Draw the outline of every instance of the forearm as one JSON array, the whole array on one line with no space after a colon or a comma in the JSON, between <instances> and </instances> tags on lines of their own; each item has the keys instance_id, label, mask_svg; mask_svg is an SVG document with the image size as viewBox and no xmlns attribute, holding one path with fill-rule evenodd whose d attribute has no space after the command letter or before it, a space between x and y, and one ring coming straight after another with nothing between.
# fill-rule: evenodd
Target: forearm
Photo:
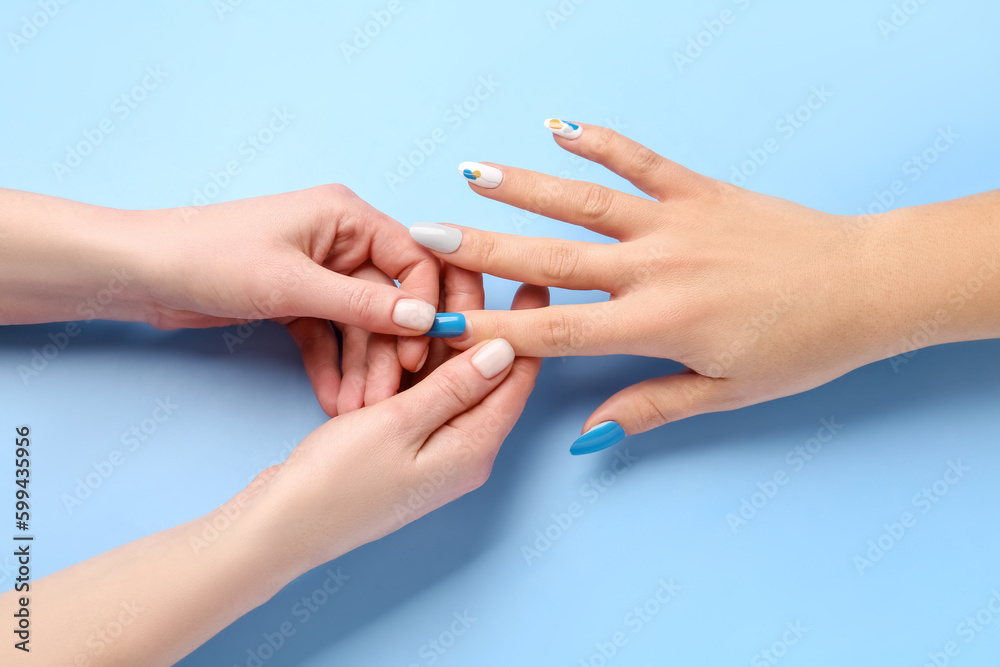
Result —
<instances>
[{"instance_id":1,"label":"forearm","mask_svg":"<svg viewBox=\"0 0 1000 667\"><path fill-rule=\"evenodd\" d=\"M201 519L140 539L39 580L26 592L11 591L0 597L0 608L9 620L20 597L30 597L32 614L29 653L13 648L11 639L0 650L1 664L104 667L144 665L149 667L172 665L247 612L265 602L298 573L288 568L249 510L245 492L224 507Z\"/></svg>"},{"instance_id":2,"label":"forearm","mask_svg":"<svg viewBox=\"0 0 1000 667\"><path fill-rule=\"evenodd\" d=\"M88 205L43 195L0 189L0 324L24 324L87 319L144 320L147 303L138 277L140 257L145 247L140 236L142 232L136 213Z\"/></svg>"},{"instance_id":3,"label":"forearm","mask_svg":"<svg viewBox=\"0 0 1000 667\"><path fill-rule=\"evenodd\" d=\"M867 262L874 266L871 290L879 296L871 302L874 318L887 322L886 331L892 331L885 348L880 351L882 358L937 344L1000 337L1000 190L954 200L902 209L889 213L886 223L872 230L876 239ZM873 311L894 311L897 315L889 317Z\"/></svg>"}]
</instances>

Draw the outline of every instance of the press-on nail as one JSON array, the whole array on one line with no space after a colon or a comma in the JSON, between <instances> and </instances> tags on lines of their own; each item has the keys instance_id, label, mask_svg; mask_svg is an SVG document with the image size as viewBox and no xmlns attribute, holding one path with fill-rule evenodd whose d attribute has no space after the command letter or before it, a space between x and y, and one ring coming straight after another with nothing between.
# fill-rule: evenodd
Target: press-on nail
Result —
<instances>
[{"instance_id":1,"label":"press-on nail","mask_svg":"<svg viewBox=\"0 0 1000 667\"><path fill-rule=\"evenodd\" d=\"M513 362L515 355L513 348L505 339L499 338L489 342L474 354L471 361L473 365L486 380L495 376L506 368Z\"/></svg>"},{"instance_id":2,"label":"press-on nail","mask_svg":"<svg viewBox=\"0 0 1000 667\"><path fill-rule=\"evenodd\" d=\"M399 326L423 332L427 331L434 324L435 310L431 304L415 299L402 299L396 303L392 315L393 322Z\"/></svg>"},{"instance_id":3,"label":"press-on nail","mask_svg":"<svg viewBox=\"0 0 1000 667\"><path fill-rule=\"evenodd\" d=\"M569 452L574 455L589 454L609 447L623 440L626 436L624 429L615 421L605 421L594 426L574 441Z\"/></svg>"},{"instance_id":4,"label":"press-on nail","mask_svg":"<svg viewBox=\"0 0 1000 667\"><path fill-rule=\"evenodd\" d=\"M577 124L555 118L545 120L545 126L555 134L568 139L574 139L579 137L582 133L582 127Z\"/></svg>"},{"instance_id":5,"label":"press-on nail","mask_svg":"<svg viewBox=\"0 0 1000 667\"><path fill-rule=\"evenodd\" d=\"M462 233L459 229L435 223L417 222L410 227L410 235L418 243L432 250L443 253L451 253L458 249L462 241Z\"/></svg>"},{"instance_id":6,"label":"press-on nail","mask_svg":"<svg viewBox=\"0 0 1000 667\"><path fill-rule=\"evenodd\" d=\"M480 187L492 189L500 185L503 179L503 173L498 169L494 167L475 162L462 162L459 166L459 170L465 178L475 185Z\"/></svg>"},{"instance_id":7,"label":"press-on nail","mask_svg":"<svg viewBox=\"0 0 1000 667\"><path fill-rule=\"evenodd\" d=\"M424 334L429 337L448 338L453 338L463 334L466 326L466 319L464 315L460 313L437 313L434 318L434 325Z\"/></svg>"}]
</instances>

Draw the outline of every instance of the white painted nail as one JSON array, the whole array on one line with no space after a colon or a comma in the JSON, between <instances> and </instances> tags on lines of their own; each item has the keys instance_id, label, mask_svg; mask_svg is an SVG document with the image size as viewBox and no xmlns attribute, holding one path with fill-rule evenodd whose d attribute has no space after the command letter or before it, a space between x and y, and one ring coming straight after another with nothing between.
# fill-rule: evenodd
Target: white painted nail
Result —
<instances>
[{"instance_id":1,"label":"white painted nail","mask_svg":"<svg viewBox=\"0 0 1000 667\"><path fill-rule=\"evenodd\" d=\"M462 232L458 229L434 223L417 222L410 227L410 235L417 242L427 248L443 253L452 253L458 249L462 241Z\"/></svg>"},{"instance_id":2,"label":"white painted nail","mask_svg":"<svg viewBox=\"0 0 1000 667\"><path fill-rule=\"evenodd\" d=\"M510 344L504 339L498 338L489 342L476 352L471 361L473 365L485 379L489 379L497 375L511 364L516 356Z\"/></svg>"},{"instance_id":3,"label":"white painted nail","mask_svg":"<svg viewBox=\"0 0 1000 667\"><path fill-rule=\"evenodd\" d=\"M561 136L568 139L573 139L577 138L581 135L583 130L580 125L566 121L552 118L545 120L545 127L551 130L553 134Z\"/></svg>"},{"instance_id":4,"label":"white painted nail","mask_svg":"<svg viewBox=\"0 0 1000 667\"><path fill-rule=\"evenodd\" d=\"M490 189L495 188L500 185L503 179L503 175L502 171L494 167L475 162L462 162L458 168L462 175L472 183L477 186Z\"/></svg>"},{"instance_id":5,"label":"white painted nail","mask_svg":"<svg viewBox=\"0 0 1000 667\"><path fill-rule=\"evenodd\" d=\"M402 299L396 303L392 315L393 322L399 326L423 332L429 330L433 324L436 311L431 304L415 299Z\"/></svg>"}]
</instances>

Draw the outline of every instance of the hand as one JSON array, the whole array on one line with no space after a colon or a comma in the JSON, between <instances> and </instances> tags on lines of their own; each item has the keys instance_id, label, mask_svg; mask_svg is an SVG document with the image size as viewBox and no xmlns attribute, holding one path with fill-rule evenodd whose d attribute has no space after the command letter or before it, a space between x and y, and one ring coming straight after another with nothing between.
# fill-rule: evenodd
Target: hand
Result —
<instances>
[{"instance_id":1,"label":"hand","mask_svg":"<svg viewBox=\"0 0 1000 667\"><path fill-rule=\"evenodd\" d=\"M428 339L418 336L430 328L438 298L439 262L409 238L403 226L365 203L344 186L331 185L295 192L201 207L137 213L155 240L156 258L141 277L149 293L147 320L159 328L220 326L247 320L274 319L285 324L300 347L320 404L330 417L395 394L401 369L418 370L427 355ZM345 385L341 387L337 341L328 319L345 328Z\"/></svg>"},{"instance_id":2,"label":"hand","mask_svg":"<svg viewBox=\"0 0 1000 667\"><path fill-rule=\"evenodd\" d=\"M458 352L437 338L430 340L429 353L417 372L403 374L396 351L395 336L371 333L362 328L338 324L343 336L343 354L339 370L336 362L337 352L334 345L327 349L306 344L308 340L325 341L324 332L331 326L328 322L301 317L288 327L295 338L302 341L308 370L320 402L331 416L343 414L367 405L373 405L418 382ZM438 312L452 312L483 309L485 299L482 274L470 272L448 264L442 264ZM393 281L367 262L351 276L391 285Z\"/></svg>"},{"instance_id":3,"label":"hand","mask_svg":"<svg viewBox=\"0 0 1000 667\"><path fill-rule=\"evenodd\" d=\"M335 415L338 391L337 342L328 320L378 333L400 336L396 353L401 367L417 371L427 354L428 340L420 335L432 328L437 300L440 262L408 237L405 228L364 202L343 185L327 185L301 191L206 206L148 211L117 210L0 188L0 325L101 319L144 321L161 328L210 327L270 319L289 325L300 347L324 409Z\"/></svg>"},{"instance_id":4,"label":"hand","mask_svg":"<svg viewBox=\"0 0 1000 667\"><path fill-rule=\"evenodd\" d=\"M617 421L629 435L700 413L732 409L807 390L862 365L921 345L907 345L906 333L915 331L920 318L945 301L949 281L961 275L961 252L949 256L934 244L937 231L899 243L900 212L861 218L831 215L701 176L608 129L584 124L577 137L554 136L560 147L601 164L627 179L655 201L600 186L487 163L470 186L476 194L581 226L620 241L609 245L491 233L454 225L417 224L410 233L450 264L515 280L571 289L609 292L609 302L514 312L466 312L466 335L448 341L460 349L487 338L505 337L519 354L538 356L629 354L673 359L689 367L687 372L640 382L613 395L586 420L584 432L599 423ZM929 296L913 296L915 276L920 276ZM934 344L960 338L942 329ZM939 257L930 270L924 258L936 250Z\"/></svg>"},{"instance_id":5,"label":"hand","mask_svg":"<svg viewBox=\"0 0 1000 667\"><path fill-rule=\"evenodd\" d=\"M520 414L533 387L541 360L534 358L517 358L505 340L480 343L444 362L409 389L377 404L332 419L308 436L280 466L267 470L263 483L253 484L256 498L245 523L267 535L267 544L298 546L290 576L294 576L389 533L486 482L499 447ZM458 304L466 296L481 305L481 289L475 290L477 275L455 269L448 283ZM548 303L547 289L526 285L516 293L513 309L541 308Z\"/></svg>"},{"instance_id":6,"label":"hand","mask_svg":"<svg viewBox=\"0 0 1000 667\"><path fill-rule=\"evenodd\" d=\"M31 645L31 655L8 647L13 664L173 665L210 637L267 600L297 576L356 547L383 536L484 483L499 448L518 417L534 385L541 360L515 357L506 340L484 342L446 362L415 386L380 403L332 419L301 442L285 462L264 471L243 492L209 515L113 549L31 583L31 597L45 602L46 613L32 621L35 632L52 640ZM547 290L526 285L515 298L515 309L546 306ZM93 629L116 623L128 629L115 642L94 644ZM21 593L12 590L0 596L1 607L15 609Z\"/></svg>"}]
</instances>

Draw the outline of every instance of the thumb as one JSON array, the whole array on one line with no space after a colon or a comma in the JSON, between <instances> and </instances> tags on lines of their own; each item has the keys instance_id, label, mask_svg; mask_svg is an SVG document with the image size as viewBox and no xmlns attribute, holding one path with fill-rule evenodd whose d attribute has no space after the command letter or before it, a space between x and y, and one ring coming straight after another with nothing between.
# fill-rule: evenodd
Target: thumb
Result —
<instances>
[{"instance_id":1,"label":"thumb","mask_svg":"<svg viewBox=\"0 0 1000 667\"><path fill-rule=\"evenodd\" d=\"M288 291L285 307L293 312L284 313L289 316L320 318L358 327L371 332L407 336L414 336L426 333L434 323L436 311L434 306L397 287L343 275L311 262Z\"/></svg>"},{"instance_id":2,"label":"thumb","mask_svg":"<svg viewBox=\"0 0 1000 667\"><path fill-rule=\"evenodd\" d=\"M618 443L628 435L633 435L653 429L664 424L700 414L733 408L728 398L729 380L706 377L691 370L681 373L647 380L628 387L614 394L592 413L584 425L584 432L571 446L570 453L575 455L595 452Z\"/></svg>"},{"instance_id":3,"label":"thumb","mask_svg":"<svg viewBox=\"0 0 1000 667\"><path fill-rule=\"evenodd\" d=\"M435 370L426 378L407 390L380 403L376 408L388 411L391 416L390 421L407 434L418 436L415 444L420 448L428 436L450 420L466 412L484 400L507 376L515 357L514 350L505 339L495 339L480 344L448 361Z\"/></svg>"}]
</instances>

